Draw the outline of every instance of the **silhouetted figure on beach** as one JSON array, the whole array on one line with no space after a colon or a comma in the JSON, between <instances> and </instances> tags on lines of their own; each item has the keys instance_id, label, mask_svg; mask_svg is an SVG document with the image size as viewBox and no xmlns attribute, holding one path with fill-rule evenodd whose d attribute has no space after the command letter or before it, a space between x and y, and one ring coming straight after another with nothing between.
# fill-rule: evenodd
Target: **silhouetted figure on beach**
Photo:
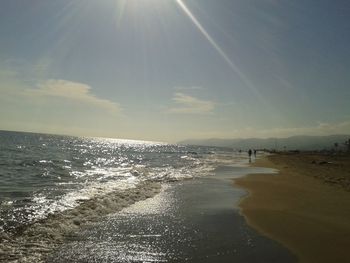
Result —
<instances>
[{"instance_id":1,"label":"silhouetted figure on beach","mask_svg":"<svg viewBox=\"0 0 350 263\"><path fill-rule=\"evenodd\" d=\"M251 160L252 150L250 148L248 151L249 158L249 162L251 162Z\"/></svg>"},{"instance_id":2,"label":"silhouetted figure on beach","mask_svg":"<svg viewBox=\"0 0 350 263\"><path fill-rule=\"evenodd\" d=\"M257 150L254 149L254 156L256 159Z\"/></svg>"}]
</instances>

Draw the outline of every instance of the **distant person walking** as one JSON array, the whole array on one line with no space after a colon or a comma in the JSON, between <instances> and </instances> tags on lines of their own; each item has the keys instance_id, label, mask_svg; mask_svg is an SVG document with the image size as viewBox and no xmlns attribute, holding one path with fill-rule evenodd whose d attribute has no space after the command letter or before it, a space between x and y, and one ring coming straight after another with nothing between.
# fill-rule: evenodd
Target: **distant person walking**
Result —
<instances>
[{"instance_id":1,"label":"distant person walking","mask_svg":"<svg viewBox=\"0 0 350 263\"><path fill-rule=\"evenodd\" d=\"M249 162L251 162L251 160L252 150L250 148L248 151L249 158Z\"/></svg>"},{"instance_id":2,"label":"distant person walking","mask_svg":"<svg viewBox=\"0 0 350 263\"><path fill-rule=\"evenodd\" d=\"M258 150L254 149L254 157L256 158L257 151Z\"/></svg>"}]
</instances>

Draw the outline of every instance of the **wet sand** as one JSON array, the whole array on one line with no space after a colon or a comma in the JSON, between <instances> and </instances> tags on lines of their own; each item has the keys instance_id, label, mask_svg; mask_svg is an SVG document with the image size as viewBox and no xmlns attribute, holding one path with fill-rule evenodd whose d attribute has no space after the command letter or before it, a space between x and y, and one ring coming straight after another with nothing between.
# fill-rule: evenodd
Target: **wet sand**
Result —
<instances>
[{"instance_id":1,"label":"wet sand","mask_svg":"<svg viewBox=\"0 0 350 263\"><path fill-rule=\"evenodd\" d=\"M350 243L350 193L349 189L350 171L350 156L332 156L302 153L304 154L282 154L272 155L257 161L254 165L256 166L276 168L280 171L278 175L274 174L254 174L235 180L235 184L247 189L250 194L241 201L240 206L243 214L250 225L265 235L282 243L298 256L299 262L350 262L350 255L349 251Z\"/></svg>"},{"instance_id":2,"label":"wet sand","mask_svg":"<svg viewBox=\"0 0 350 263\"><path fill-rule=\"evenodd\" d=\"M232 187L232 178L240 176L245 173L254 173L271 172L271 169L224 166L218 168L215 176L196 179L169 184L155 197L139 202L88 227L71 237L70 241L58 249L48 258L47 262L248 262L295 262L296 258L285 248L277 242L263 236L247 225L237 206L245 191L238 188Z\"/></svg>"}]
</instances>

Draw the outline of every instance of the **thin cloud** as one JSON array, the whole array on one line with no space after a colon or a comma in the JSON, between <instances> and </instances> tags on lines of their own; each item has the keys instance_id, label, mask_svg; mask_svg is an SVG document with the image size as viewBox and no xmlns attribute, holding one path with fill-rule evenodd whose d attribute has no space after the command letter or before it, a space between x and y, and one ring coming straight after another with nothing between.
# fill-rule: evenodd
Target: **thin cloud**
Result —
<instances>
[{"instance_id":1,"label":"thin cloud","mask_svg":"<svg viewBox=\"0 0 350 263\"><path fill-rule=\"evenodd\" d=\"M196 90L203 90L203 87L197 86L193 86L187 87L177 86L179 87L174 87L175 90L183 91Z\"/></svg>"},{"instance_id":2,"label":"thin cloud","mask_svg":"<svg viewBox=\"0 0 350 263\"><path fill-rule=\"evenodd\" d=\"M331 123L319 122L317 125L313 126L303 127L281 128L277 128L264 130L260 131L261 135L263 135L263 137L272 136L283 137L297 135L318 135L341 134L350 134L350 121L344 121L342 122L335 123Z\"/></svg>"},{"instance_id":3,"label":"thin cloud","mask_svg":"<svg viewBox=\"0 0 350 263\"><path fill-rule=\"evenodd\" d=\"M52 79L44 82L38 85L38 89L32 89L26 90L26 94L29 95L39 97L54 97L89 105L110 111L112 113L116 113L120 112L120 108L119 104L106 99L99 98L91 92L91 87L83 83L73 82L65 80L60 80Z\"/></svg>"},{"instance_id":4,"label":"thin cloud","mask_svg":"<svg viewBox=\"0 0 350 263\"><path fill-rule=\"evenodd\" d=\"M268 129L258 129L250 127L239 129L235 129L231 130L229 134L225 134L226 138L235 137L242 137L247 138L252 137L265 138L274 137L278 137L282 138L287 137L301 135L305 135L322 136L336 134L350 134L350 121L344 121L336 123L330 123L320 122L315 125L295 127L289 127L287 128L279 127ZM219 130L216 134L220 134Z\"/></svg>"},{"instance_id":5,"label":"thin cloud","mask_svg":"<svg viewBox=\"0 0 350 263\"><path fill-rule=\"evenodd\" d=\"M179 93L175 93L173 98L172 99L176 105L175 107L169 109L170 114L171 113L184 114L205 114L212 113L215 107L215 103L211 101L207 101L199 99L195 97L187 95L183 93L177 92Z\"/></svg>"},{"instance_id":6,"label":"thin cloud","mask_svg":"<svg viewBox=\"0 0 350 263\"><path fill-rule=\"evenodd\" d=\"M195 130L191 136L194 138L204 139L213 138L229 139L234 138L269 138L273 137L280 138L284 138L292 136L304 135L317 136L324 136L338 134L348 134L350 137L350 121L341 121L343 122L331 123L326 123L322 122L312 126L305 126L285 128L277 128L279 127L268 129L259 129L251 127L248 127L236 129L228 129L224 130L220 129L210 130Z\"/></svg>"}]
</instances>

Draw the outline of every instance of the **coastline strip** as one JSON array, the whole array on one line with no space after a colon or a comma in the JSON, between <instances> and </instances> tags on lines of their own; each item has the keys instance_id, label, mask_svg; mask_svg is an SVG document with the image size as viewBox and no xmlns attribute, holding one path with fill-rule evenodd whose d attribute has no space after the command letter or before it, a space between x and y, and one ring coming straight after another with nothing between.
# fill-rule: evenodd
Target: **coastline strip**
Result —
<instances>
[{"instance_id":1,"label":"coastline strip","mask_svg":"<svg viewBox=\"0 0 350 263\"><path fill-rule=\"evenodd\" d=\"M305 175L305 166L308 159L298 155L298 161L303 159L306 161L293 162L290 156L277 154L269 156L257 161L254 166L274 168L279 170L279 174L255 174L236 179L235 184L246 189L249 193L240 203L241 212L247 220L248 224L263 234L282 243L299 258L300 262L350 262L350 256L348 252L350 244L350 193L343 188L327 184L321 180ZM316 177L321 173L330 173L325 167L315 167L314 172L319 173ZM344 167L338 166L337 173L344 173ZM332 167L332 173L336 172Z\"/></svg>"}]
</instances>

